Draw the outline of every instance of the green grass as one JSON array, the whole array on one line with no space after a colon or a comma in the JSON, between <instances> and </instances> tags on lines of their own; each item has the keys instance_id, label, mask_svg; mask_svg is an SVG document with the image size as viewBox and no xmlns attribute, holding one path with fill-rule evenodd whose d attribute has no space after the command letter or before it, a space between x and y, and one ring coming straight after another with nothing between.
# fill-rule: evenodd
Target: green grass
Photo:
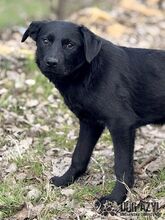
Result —
<instances>
[{"instance_id":1,"label":"green grass","mask_svg":"<svg viewBox=\"0 0 165 220\"><path fill-rule=\"evenodd\" d=\"M21 1L15 0L1 0L0 3L0 29L3 28L9 27L13 25L25 25L28 19L30 18L36 20L36 19L40 19L48 14L49 10L50 10L48 1L40 0L34 0L36 1L30 0L19 0Z\"/></svg>"},{"instance_id":2,"label":"green grass","mask_svg":"<svg viewBox=\"0 0 165 220\"><path fill-rule=\"evenodd\" d=\"M105 186L101 185L95 185L95 186L91 184L84 185L83 188L81 184L77 183L74 184L75 193L73 194L73 198L82 205L85 201L91 202L104 195L109 194L112 190L115 184L115 181L106 181Z\"/></svg>"},{"instance_id":3,"label":"green grass","mask_svg":"<svg viewBox=\"0 0 165 220\"><path fill-rule=\"evenodd\" d=\"M68 218L68 216L73 216L74 211L72 211L72 208L68 207L62 207L58 208L60 207L49 208L45 207L40 214L39 218L38 219L46 220L50 219L54 219L54 216L58 216L59 217L63 215L64 216L65 214Z\"/></svg>"},{"instance_id":4,"label":"green grass","mask_svg":"<svg viewBox=\"0 0 165 220\"><path fill-rule=\"evenodd\" d=\"M165 181L165 169L164 169L160 171L159 174L159 179L158 177L159 181L163 182L161 181Z\"/></svg>"},{"instance_id":5,"label":"green grass","mask_svg":"<svg viewBox=\"0 0 165 220\"><path fill-rule=\"evenodd\" d=\"M37 70L38 70L37 66L35 62L34 56L32 55L28 55L30 56L27 56L24 64L23 69L26 73L32 73Z\"/></svg>"},{"instance_id":6,"label":"green grass","mask_svg":"<svg viewBox=\"0 0 165 220\"><path fill-rule=\"evenodd\" d=\"M38 97L37 90L40 86L43 90L44 91L42 95L43 95L43 98L48 98L48 95L49 97L52 93L52 90L54 87L52 83L50 83L46 77L41 74L43 73L38 72L38 73L35 78L34 78L36 82L35 85L32 86L31 89L32 94L34 94L34 99L37 95Z\"/></svg>"},{"instance_id":7,"label":"green grass","mask_svg":"<svg viewBox=\"0 0 165 220\"><path fill-rule=\"evenodd\" d=\"M6 143L7 145L7 141L6 141L4 136L1 136L0 139L0 148L4 146Z\"/></svg>"},{"instance_id":8,"label":"green grass","mask_svg":"<svg viewBox=\"0 0 165 220\"><path fill-rule=\"evenodd\" d=\"M8 94L4 94L1 96L0 103L1 108L8 108L8 98L7 100Z\"/></svg>"},{"instance_id":9,"label":"green grass","mask_svg":"<svg viewBox=\"0 0 165 220\"><path fill-rule=\"evenodd\" d=\"M57 147L61 148L65 148L69 150L72 150L74 146L75 141L71 140L67 138L67 134L65 133L62 135L57 134L53 132L53 133L52 135L52 131L50 136L52 140L52 142L54 142Z\"/></svg>"},{"instance_id":10,"label":"green grass","mask_svg":"<svg viewBox=\"0 0 165 220\"><path fill-rule=\"evenodd\" d=\"M158 198L165 197L165 169L164 169L160 171L159 172L155 177L151 179L151 185L152 189L159 187L161 184L162 186L155 194L156 197Z\"/></svg>"},{"instance_id":11,"label":"green grass","mask_svg":"<svg viewBox=\"0 0 165 220\"><path fill-rule=\"evenodd\" d=\"M43 163L40 160L39 162L39 158L33 157L31 155L27 154L22 157L18 157L15 159L11 161L15 162L19 170L19 171L23 171L29 173L32 177L34 176L41 177L43 173L44 167Z\"/></svg>"},{"instance_id":12,"label":"green grass","mask_svg":"<svg viewBox=\"0 0 165 220\"><path fill-rule=\"evenodd\" d=\"M43 144L44 138L43 139L42 134L39 139L38 138L38 142L35 144L34 151L35 149L35 154L38 155L43 156L44 155L46 150Z\"/></svg>"},{"instance_id":13,"label":"green grass","mask_svg":"<svg viewBox=\"0 0 165 220\"><path fill-rule=\"evenodd\" d=\"M49 137L51 139L51 143L54 143L54 146L61 148L66 149L70 151L73 150L74 145L75 147L75 142L77 141L68 138L67 136L69 132L70 128L69 126L64 125L62 129L50 129L50 131L41 133L40 135L39 133L40 139L41 137L43 141L45 139L43 138Z\"/></svg>"},{"instance_id":14,"label":"green grass","mask_svg":"<svg viewBox=\"0 0 165 220\"><path fill-rule=\"evenodd\" d=\"M0 70L6 73L8 69L9 70L11 67L11 62L8 60L4 60L4 61L0 63Z\"/></svg>"},{"instance_id":15,"label":"green grass","mask_svg":"<svg viewBox=\"0 0 165 220\"><path fill-rule=\"evenodd\" d=\"M108 129L105 129L105 130L102 135L99 141L103 143L108 145L108 144L112 143L112 141L110 133Z\"/></svg>"},{"instance_id":16,"label":"green grass","mask_svg":"<svg viewBox=\"0 0 165 220\"><path fill-rule=\"evenodd\" d=\"M34 176L41 176L43 172L44 166L41 162L37 161L34 161L31 165L31 169L33 173Z\"/></svg>"},{"instance_id":17,"label":"green grass","mask_svg":"<svg viewBox=\"0 0 165 220\"><path fill-rule=\"evenodd\" d=\"M18 211L19 207L24 203L25 196L24 198L25 188L23 187L26 184L21 181L16 181L12 178L8 178L8 179L0 183L0 204L1 208L0 213L0 217L6 217L10 216L14 214Z\"/></svg>"},{"instance_id":18,"label":"green grass","mask_svg":"<svg viewBox=\"0 0 165 220\"><path fill-rule=\"evenodd\" d=\"M45 207L42 211L41 215L46 218L46 216L51 216L59 210L54 207L55 208L52 208L46 207L46 205L50 202L56 201L57 197L61 196L60 195L60 190L56 188L56 189L48 187L49 188L45 188L46 183L41 180L40 181L36 181L36 179L32 178L27 178L23 180L17 180L12 176L8 176L8 178L2 182L0 184L0 219L5 219L3 218L12 216L22 209L24 205L30 202L34 205L38 204L42 201L45 205ZM43 193L37 198L28 198L27 196L28 190L29 192L28 187L29 185L35 187ZM38 169L37 167L37 171L38 173Z\"/></svg>"}]
</instances>

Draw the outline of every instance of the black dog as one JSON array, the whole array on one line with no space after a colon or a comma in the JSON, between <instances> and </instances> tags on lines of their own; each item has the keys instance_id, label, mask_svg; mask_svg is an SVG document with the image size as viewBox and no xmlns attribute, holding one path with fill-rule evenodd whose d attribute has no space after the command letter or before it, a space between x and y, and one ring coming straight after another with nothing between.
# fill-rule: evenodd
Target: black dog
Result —
<instances>
[{"instance_id":1,"label":"black dog","mask_svg":"<svg viewBox=\"0 0 165 220\"><path fill-rule=\"evenodd\" d=\"M135 132L136 128L150 123L159 124L165 123L165 51L157 50L130 48L117 46L106 40L99 37L86 28L69 22L58 21L46 22L32 22L24 34L22 40L23 43L29 35L37 44L36 61L41 71L49 80L53 82L63 97L66 104L75 114L79 118L80 124L80 131L78 141L72 159L71 165L67 172L61 177L53 177L52 182L57 186L67 186L75 181L81 175L86 171L93 149L105 127L109 129L113 140L115 156L115 164L116 184L111 194L99 199L99 203L103 204L107 201L115 201L119 204L125 200L127 192L127 186L132 188L134 181L133 156L134 148Z\"/></svg>"}]
</instances>

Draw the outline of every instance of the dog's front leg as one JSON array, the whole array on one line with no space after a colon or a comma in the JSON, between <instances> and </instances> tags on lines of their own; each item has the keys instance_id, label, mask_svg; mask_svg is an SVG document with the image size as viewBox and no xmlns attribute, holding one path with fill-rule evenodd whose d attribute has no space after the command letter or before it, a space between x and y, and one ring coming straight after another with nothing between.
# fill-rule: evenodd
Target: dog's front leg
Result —
<instances>
[{"instance_id":1,"label":"dog's front leg","mask_svg":"<svg viewBox=\"0 0 165 220\"><path fill-rule=\"evenodd\" d=\"M134 182L133 159L134 144L135 134L135 129L134 129L129 126L125 126L124 124L119 125L121 124L117 121L114 126L110 128L110 130L114 146L115 162L115 167L116 181L114 189L113 188L112 193L106 196L102 197L96 202L96 206L104 204L107 201L114 201L118 203L119 204L123 202L126 198L127 191L127 187L131 188L132 187Z\"/></svg>"},{"instance_id":2,"label":"dog's front leg","mask_svg":"<svg viewBox=\"0 0 165 220\"><path fill-rule=\"evenodd\" d=\"M54 176L51 180L52 183L57 186L61 186L63 187L67 186L71 184L80 176L86 171L93 149L96 143L103 131L104 127L101 125L95 123L87 122L87 123L80 121L80 129L78 141L72 157L72 161L70 167L64 175L60 177Z\"/></svg>"}]
</instances>

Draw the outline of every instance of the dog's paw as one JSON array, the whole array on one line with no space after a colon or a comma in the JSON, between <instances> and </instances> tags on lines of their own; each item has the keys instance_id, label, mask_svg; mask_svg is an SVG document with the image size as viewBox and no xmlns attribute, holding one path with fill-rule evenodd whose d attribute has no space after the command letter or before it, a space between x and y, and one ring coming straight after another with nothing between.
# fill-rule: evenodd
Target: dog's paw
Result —
<instances>
[{"instance_id":1,"label":"dog's paw","mask_svg":"<svg viewBox=\"0 0 165 220\"><path fill-rule=\"evenodd\" d=\"M118 212L119 207L118 205L122 203L126 199L126 195L120 196L122 197L117 197L110 194L111 195L104 196L99 199L95 202L95 206L98 212L103 215L105 216L109 214L110 213L112 215L116 215L114 214Z\"/></svg>"},{"instance_id":2,"label":"dog's paw","mask_svg":"<svg viewBox=\"0 0 165 220\"><path fill-rule=\"evenodd\" d=\"M111 196L104 196L106 197L102 197L95 202L95 207L98 212L102 215L107 216L108 214L115 215L115 214L118 210L118 206L116 202L114 202L112 198L109 197Z\"/></svg>"},{"instance_id":3,"label":"dog's paw","mask_svg":"<svg viewBox=\"0 0 165 220\"><path fill-rule=\"evenodd\" d=\"M113 196L111 193L110 195L104 196L97 200L95 204L96 207L100 207L106 203L111 202L116 202L118 205L125 201L126 197L126 194L118 196L116 195L117 196Z\"/></svg>"},{"instance_id":4,"label":"dog's paw","mask_svg":"<svg viewBox=\"0 0 165 220\"><path fill-rule=\"evenodd\" d=\"M55 176L50 179L50 184L52 184L58 187L62 187L64 184L62 180L61 181L61 177Z\"/></svg>"},{"instance_id":5,"label":"dog's paw","mask_svg":"<svg viewBox=\"0 0 165 220\"><path fill-rule=\"evenodd\" d=\"M68 186L74 182L73 179L74 178L64 178L63 176L59 177L57 176L55 176L50 179L50 183L58 187L67 187Z\"/></svg>"}]
</instances>

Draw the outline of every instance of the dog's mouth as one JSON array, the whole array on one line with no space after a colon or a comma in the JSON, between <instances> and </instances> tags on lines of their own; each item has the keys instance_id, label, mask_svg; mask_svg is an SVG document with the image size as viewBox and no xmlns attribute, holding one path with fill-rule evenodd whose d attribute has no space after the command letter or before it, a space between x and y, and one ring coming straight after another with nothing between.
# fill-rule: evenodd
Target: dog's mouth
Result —
<instances>
[{"instance_id":1,"label":"dog's mouth","mask_svg":"<svg viewBox=\"0 0 165 220\"><path fill-rule=\"evenodd\" d=\"M45 62L41 62L38 60L36 60L36 62L41 71L44 73L58 75L62 75L60 74L64 71L62 67L58 65L56 66L48 66Z\"/></svg>"},{"instance_id":2,"label":"dog's mouth","mask_svg":"<svg viewBox=\"0 0 165 220\"><path fill-rule=\"evenodd\" d=\"M54 67L50 67L46 66L43 62L42 64L38 65L42 73L51 81L53 81L57 79L63 79L65 77L69 74L67 70L66 69L59 66Z\"/></svg>"},{"instance_id":3,"label":"dog's mouth","mask_svg":"<svg viewBox=\"0 0 165 220\"><path fill-rule=\"evenodd\" d=\"M39 60L36 60L37 64L41 71L50 81L54 81L59 79L60 80L64 80L64 78L68 78L68 76L73 76L78 74L75 74L75 72L85 64L85 61L84 61L76 66L74 67L71 65L66 65L68 66L62 65L58 65L54 67L48 66L43 62L39 62Z\"/></svg>"}]
</instances>

